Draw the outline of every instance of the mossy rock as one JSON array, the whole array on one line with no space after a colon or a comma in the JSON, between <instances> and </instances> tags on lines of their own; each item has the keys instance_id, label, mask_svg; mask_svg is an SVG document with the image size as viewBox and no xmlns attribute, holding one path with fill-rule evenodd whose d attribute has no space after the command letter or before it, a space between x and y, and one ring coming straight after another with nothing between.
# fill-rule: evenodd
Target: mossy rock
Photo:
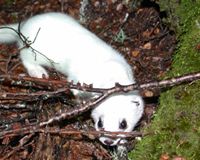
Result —
<instances>
[{"instance_id":1,"label":"mossy rock","mask_svg":"<svg viewBox=\"0 0 200 160\"><path fill-rule=\"evenodd\" d=\"M129 155L130 159L139 160L156 160L160 159L163 155L167 155L171 159L178 156L190 160L200 160L200 80L192 83L183 85L169 89L161 94L159 107L155 114L151 124L142 131L150 134L137 143L134 150ZM183 0L179 1L175 0L160 0L159 2L161 9L167 11L169 18L165 20L170 24L177 34L178 45L175 53L173 59L172 69L167 73L167 77L179 76L188 73L196 72L200 71L200 51L197 46L200 44L200 0Z\"/></svg>"}]
</instances>

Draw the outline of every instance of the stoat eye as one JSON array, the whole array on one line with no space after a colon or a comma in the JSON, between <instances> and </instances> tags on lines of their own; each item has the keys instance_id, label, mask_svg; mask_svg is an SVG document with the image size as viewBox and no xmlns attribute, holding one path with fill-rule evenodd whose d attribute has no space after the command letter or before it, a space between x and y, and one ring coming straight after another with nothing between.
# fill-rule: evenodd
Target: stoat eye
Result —
<instances>
[{"instance_id":1,"label":"stoat eye","mask_svg":"<svg viewBox=\"0 0 200 160\"><path fill-rule=\"evenodd\" d=\"M98 126L98 128L103 128L103 123L100 117L99 120L97 124Z\"/></svg>"},{"instance_id":2,"label":"stoat eye","mask_svg":"<svg viewBox=\"0 0 200 160\"><path fill-rule=\"evenodd\" d=\"M124 118L120 124L119 128L125 130L127 127L127 122Z\"/></svg>"},{"instance_id":3,"label":"stoat eye","mask_svg":"<svg viewBox=\"0 0 200 160\"><path fill-rule=\"evenodd\" d=\"M136 104L137 107L141 104L137 101L131 101Z\"/></svg>"}]
</instances>

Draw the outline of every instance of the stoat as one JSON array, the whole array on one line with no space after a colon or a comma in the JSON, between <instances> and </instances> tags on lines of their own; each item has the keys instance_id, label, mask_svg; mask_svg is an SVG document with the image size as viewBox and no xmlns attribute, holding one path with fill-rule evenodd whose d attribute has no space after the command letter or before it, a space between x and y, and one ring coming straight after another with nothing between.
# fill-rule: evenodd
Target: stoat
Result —
<instances>
[{"instance_id":1,"label":"stoat","mask_svg":"<svg viewBox=\"0 0 200 160\"><path fill-rule=\"evenodd\" d=\"M46 13L34 16L19 24L14 24L3 26L0 30L0 43L6 43L17 42L18 46L20 49L20 56L23 64L30 76L41 78L44 76L48 78L48 74L43 66L53 67L58 71L68 76L68 79L77 82L89 84L93 84L93 87L102 88L106 88L113 87L117 82L123 85L127 85L135 83L134 76L130 66L124 58L116 51L92 33L83 27L72 18L63 13ZM144 105L141 96L136 92L129 93L117 94L110 97L101 103L92 111L91 115L95 123L95 127L97 131L104 130L104 131L121 132L131 132L142 115ZM125 142L121 138L113 139L109 138L105 135L99 138L103 144L111 146ZM30 47L25 47L24 41L30 44ZM20 31L21 36L18 34L13 30ZM14 29L6 28L10 27Z\"/></svg>"}]
</instances>

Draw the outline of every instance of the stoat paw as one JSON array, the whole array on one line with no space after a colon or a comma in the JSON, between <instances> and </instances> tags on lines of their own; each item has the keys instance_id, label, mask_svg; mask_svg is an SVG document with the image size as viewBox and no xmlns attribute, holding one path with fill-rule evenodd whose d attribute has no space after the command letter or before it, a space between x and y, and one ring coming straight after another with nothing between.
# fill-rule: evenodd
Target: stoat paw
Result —
<instances>
[{"instance_id":1,"label":"stoat paw","mask_svg":"<svg viewBox=\"0 0 200 160\"><path fill-rule=\"evenodd\" d=\"M28 74L32 77L41 78L45 78L43 77L47 78L49 77L49 76L46 70L42 67L38 65L36 66L33 67L35 68L28 68Z\"/></svg>"}]
</instances>

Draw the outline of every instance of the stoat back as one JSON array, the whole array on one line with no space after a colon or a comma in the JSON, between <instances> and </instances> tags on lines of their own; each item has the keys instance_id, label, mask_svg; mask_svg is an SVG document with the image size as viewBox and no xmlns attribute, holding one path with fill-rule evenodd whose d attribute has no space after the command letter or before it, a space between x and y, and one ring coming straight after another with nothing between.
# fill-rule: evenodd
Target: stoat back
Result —
<instances>
[{"instance_id":1,"label":"stoat back","mask_svg":"<svg viewBox=\"0 0 200 160\"><path fill-rule=\"evenodd\" d=\"M69 80L74 80L74 82L88 83L89 84L93 83L95 87L103 87L102 85L106 85L104 87L110 87L115 85L113 84L117 81L122 84L127 84L134 83L132 72L130 67L124 58L116 51L112 47L108 45L100 39L95 35L83 27L72 18L64 14L58 13L44 13L46 14L37 15L32 17L27 20L22 22L18 30L18 24L10 25L6 27L11 27L14 29L0 29L0 42L9 42L18 41L19 48L23 48L20 52L21 59L24 65L28 71L29 75L33 76L42 77L42 74L39 73L35 74L34 68L39 68L39 66L46 66L53 67L49 60L54 60L54 67L59 71L68 76ZM23 36L31 43L31 48L25 48L24 47L24 44L14 30L20 31ZM40 52L41 54L37 53L37 57L33 52L32 48ZM40 69L43 74L47 75L44 69ZM30 64L35 64L31 66L30 68ZM99 83L99 85L95 85Z\"/></svg>"}]
</instances>

